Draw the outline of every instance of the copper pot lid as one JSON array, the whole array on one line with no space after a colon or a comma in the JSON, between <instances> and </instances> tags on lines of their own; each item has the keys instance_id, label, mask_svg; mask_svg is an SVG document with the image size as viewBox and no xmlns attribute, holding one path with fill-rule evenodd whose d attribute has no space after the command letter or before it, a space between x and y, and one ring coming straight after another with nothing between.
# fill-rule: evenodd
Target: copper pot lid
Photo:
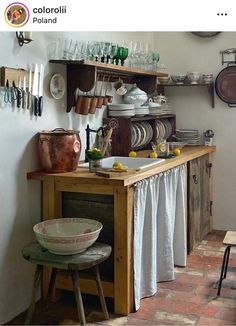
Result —
<instances>
[{"instance_id":1,"label":"copper pot lid","mask_svg":"<svg viewBox=\"0 0 236 326\"><path fill-rule=\"evenodd\" d=\"M236 64L235 66L231 66L227 67L220 72L216 78L215 83L215 89L217 94L221 100L229 104L229 105L236 104Z\"/></svg>"}]
</instances>

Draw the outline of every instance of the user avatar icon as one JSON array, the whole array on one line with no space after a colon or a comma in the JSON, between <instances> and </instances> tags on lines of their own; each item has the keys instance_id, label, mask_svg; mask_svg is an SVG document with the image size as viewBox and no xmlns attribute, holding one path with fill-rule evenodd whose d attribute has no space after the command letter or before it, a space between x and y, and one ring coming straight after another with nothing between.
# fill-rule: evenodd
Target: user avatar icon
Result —
<instances>
[{"instance_id":1,"label":"user avatar icon","mask_svg":"<svg viewBox=\"0 0 236 326\"><path fill-rule=\"evenodd\" d=\"M21 3L12 3L6 8L5 13L5 19L8 24L14 27L19 27L24 26L27 22L29 18L29 11L27 7Z\"/></svg>"}]
</instances>

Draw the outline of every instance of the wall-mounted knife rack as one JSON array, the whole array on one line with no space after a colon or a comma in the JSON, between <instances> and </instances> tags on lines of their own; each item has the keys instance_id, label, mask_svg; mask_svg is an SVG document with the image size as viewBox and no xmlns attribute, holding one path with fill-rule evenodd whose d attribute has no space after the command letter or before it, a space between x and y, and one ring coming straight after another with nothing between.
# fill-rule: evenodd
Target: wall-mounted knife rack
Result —
<instances>
[{"instance_id":1,"label":"wall-mounted knife rack","mask_svg":"<svg viewBox=\"0 0 236 326\"><path fill-rule=\"evenodd\" d=\"M5 67L1 67L1 82L0 86L2 87L6 86L7 79L11 87L14 80L15 83L17 87L18 85L20 77L23 83L23 81L24 75L26 78L26 87L28 87L29 79L29 71L24 69L16 68ZM32 74L32 79L33 77L33 72Z\"/></svg>"}]
</instances>

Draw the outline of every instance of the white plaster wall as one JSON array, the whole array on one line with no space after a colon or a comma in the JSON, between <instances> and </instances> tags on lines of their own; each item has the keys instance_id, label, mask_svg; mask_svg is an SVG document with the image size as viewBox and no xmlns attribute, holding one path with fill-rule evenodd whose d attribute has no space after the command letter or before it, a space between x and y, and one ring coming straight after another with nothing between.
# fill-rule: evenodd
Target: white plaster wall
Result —
<instances>
[{"instance_id":1,"label":"white plaster wall","mask_svg":"<svg viewBox=\"0 0 236 326\"><path fill-rule=\"evenodd\" d=\"M9 105L4 108L0 108L0 124L1 128L0 155L0 259L0 324L7 322L27 308L29 303L33 276L33 267L21 257L21 250L26 244L35 239L32 230L33 225L41 220L40 197L40 185L38 181L27 181L26 172L35 170L39 167L36 142L38 132L45 129L53 129L57 127L68 129L80 130L82 145L82 151L81 160L84 156L85 142L85 129L88 122L93 129L101 126L104 108L98 110L95 116L81 116L72 112L70 114L66 113L66 99L56 101L50 97L48 90L50 77L54 73L59 72L65 75L65 67L60 65L48 64L46 47L50 42L62 37L69 37L80 40L109 40L119 42L132 40L142 40L153 43L153 33L110 33L106 32L92 33L67 33L33 32L33 42L20 48L17 43L14 32L0 32L1 51L0 56L0 66L28 68L30 64L41 63L45 64L44 107L42 118L31 116L28 111L14 109Z\"/></svg>"},{"instance_id":2,"label":"white plaster wall","mask_svg":"<svg viewBox=\"0 0 236 326\"><path fill-rule=\"evenodd\" d=\"M236 204L235 196L236 192L236 175L235 171L236 153L235 145L236 131L235 125L236 119L236 108L230 108L215 95L215 109L211 108L209 96L206 89L202 88L178 87L167 89L167 95L177 116L177 128L191 128L198 129L202 132L209 128L215 131L214 143L217 147L214 157L213 166L213 228L221 230L236 230L236 216L235 218ZM155 46L159 50L161 57L161 61L167 65L167 71L171 74L185 73L189 71L199 71L202 73L213 73L215 77L226 66L222 66L220 51L226 49L235 47L236 36L236 32L223 32L215 37L211 38L200 38L188 32L165 32L163 33L155 33Z\"/></svg>"}]
</instances>

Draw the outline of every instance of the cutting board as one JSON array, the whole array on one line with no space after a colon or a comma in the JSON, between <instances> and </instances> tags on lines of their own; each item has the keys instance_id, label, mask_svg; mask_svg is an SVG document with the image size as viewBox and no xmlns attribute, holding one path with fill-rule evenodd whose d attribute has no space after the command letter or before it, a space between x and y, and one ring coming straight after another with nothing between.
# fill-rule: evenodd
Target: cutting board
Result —
<instances>
[{"instance_id":1,"label":"cutting board","mask_svg":"<svg viewBox=\"0 0 236 326\"><path fill-rule=\"evenodd\" d=\"M100 176L106 178L110 178L122 176L131 175L136 173L137 172L136 169L130 169L128 168L123 170L123 171L112 169L107 169L103 168L105 169L98 170L94 173L98 176Z\"/></svg>"}]
</instances>

